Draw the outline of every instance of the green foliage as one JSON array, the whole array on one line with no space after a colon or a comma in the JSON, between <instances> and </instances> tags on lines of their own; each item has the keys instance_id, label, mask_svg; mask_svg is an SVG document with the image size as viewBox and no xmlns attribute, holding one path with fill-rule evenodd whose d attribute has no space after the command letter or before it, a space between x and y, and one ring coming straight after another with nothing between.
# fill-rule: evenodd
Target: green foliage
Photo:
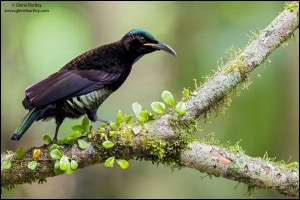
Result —
<instances>
[{"instance_id":1,"label":"green foliage","mask_svg":"<svg viewBox=\"0 0 300 200\"><path fill-rule=\"evenodd\" d=\"M187 109L185 103L181 101L176 105L176 110L175 108L176 113L180 116L182 116L186 113Z\"/></svg>"},{"instance_id":2,"label":"green foliage","mask_svg":"<svg viewBox=\"0 0 300 200\"><path fill-rule=\"evenodd\" d=\"M114 143L108 140L107 140L103 142L102 145L104 148L108 149L113 147L114 145Z\"/></svg>"},{"instance_id":3,"label":"green foliage","mask_svg":"<svg viewBox=\"0 0 300 200\"><path fill-rule=\"evenodd\" d=\"M151 105L152 110L157 113L159 114L163 114L165 111L165 104L161 102L152 102Z\"/></svg>"},{"instance_id":4,"label":"green foliage","mask_svg":"<svg viewBox=\"0 0 300 200\"><path fill-rule=\"evenodd\" d=\"M85 116L82 121L82 129L83 127L84 131L87 131L88 130L90 121L89 120L87 116Z\"/></svg>"},{"instance_id":5,"label":"green foliage","mask_svg":"<svg viewBox=\"0 0 300 200\"><path fill-rule=\"evenodd\" d=\"M182 95L184 99L188 99L190 97L191 93L192 92L188 89L184 88L182 92Z\"/></svg>"},{"instance_id":6,"label":"green foliage","mask_svg":"<svg viewBox=\"0 0 300 200\"><path fill-rule=\"evenodd\" d=\"M51 151L55 149L58 149L59 146L56 144L54 144L50 146L49 150Z\"/></svg>"},{"instance_id":7,"label":"green foliage","mask_svg":"<svg viewBox=\"0 0 300 200\"><path fill-rule=\"evenodd\" d=\"M76 160L71 160L70 166L72 170L76 170L78 168L78 164Z\"/></svg>"},{"instance_id":8,"label":"green foliage","mask_svg":"<svg viewBox=\"0 0 300 200\"><path fill-rule=\"evenodd\" d=\"M27 166L27 167L33 171L36 169L37 165L37 161L34 160L34 161L29 162Z\"/></svg>"},{"instance_id":9,"label":"green foliage","mask_svg":"<svg viewBox=\"0 0 300 200\"><path fill-rule=\"evenodd\" d=\"M118 127L116 123L112 122L109 124L109 125L112 131L113 130L117 130Z\"/></svg>"},{"instance_id":10,"label":"green foliage","mask_svg":"<svg viewBox=\"0 0 300 200\"><path fill-rule=\"evenodd\" d=\"M116 159L117 164L121 167L119 168L126 169L129 167L129 164L127 160L120 159Z\"/></svg>"},{"instance_id":11,"label":"green foliage","mask_svg":"<svg viewBox=\"0 0 300 200\"><path fill-rule=\"evenodd\" d=\"M164 90L161 95L162 100L168 105L171 106L175 105L174 104L174 98L171 92L170 92L166 90Z\"/></svg>"},{"instance_id":12,"label":"green foliage","mask_svg":"<svg viewBox=\"0 0 300 200\"><path fill-rule=\"evenodd\" d=\"M138 102L134 102L132 105L132 108L138 121L142 122L146 122L148 120L149 112L146 110L142 111L142 107Z\"/></svg>"},{"instance_id":13,"label":"green foliage","mask_svg":"<svg viewBox=\"0 0 300 200\"><path fill-rule=\"evenodd\" d=\"M139 113L140 111L141 113L142 107L138 102L134 102L132 105L132 108L135 114Z\"/></svg>"},{"instance_id":14,"label":"green foliage","mask_svg":"<svg viewBox=\"0 0 300 200\"><path fill-rule=\"evenodd\" d=\"M25 152L23 148L22 147L18 147L20 148L17 148L15 153L16 159L22 159L24 156Z\"/></svg>"},{"instance_id":15,"label":"green foliage","mask_svg":"<svg viewBox=\"0 0 300 200\"><path fill-rule=\"evenodd\" d=\"M50 151L50 157L56 160L59 160L61 158L62 154L58 149L54 149Z\"/></svg>"},{"instance_id":16,"label":"green foliage","mask_svg":"<svg viewBox=\"0 0 300 200\"><path fill-rule=\"evenodd\" d=\"M63 172L60 168L60 160L56 160L54 166L54 173L57 174L61 174Z\"/></svg>"},{"instance_id":17,"label":"green foliage","mask_svg":"<svg viewBox=\"0 0 300 200\"><path fill-rule=\"evenodd\" d=\"M70 165L69 165L67 169L66 171L65 169L65 174L68 175L69 175L73 174L73 170Z\"/></svg>"},{"instance_id":18,"label":"green foliage","mask_svg":"<svg viewBox=\"0 0 300 200\"><path fill-rule=\"evenodd\" d=\"M113 156L108 158L107 158L105 162L104 161L104 166L107 167L113 167L115 159L115 157Z\"/></svg>"},{"instance_id":19,"label":"green foliage","mask_svg":"<svg viewBox=\"0 0 300 200\"><path fill-rule=\"evenodd\" d=\"M119 109L116 119L116 123L115 123L118 128L123 120L122 113Z\"/></svg>"},{"instance_id":20,"label":"green foliage","mask_svg":"<svg viewBox=\"0 0 300 200\"><path fill-rule=\"evenodd\" d=\"M0 166L4 169L10 169L11 167L11 161L10 160L6 160L2 162L2 166Z\"/></svg>"},{"instance_id":21,"label":"green foliage","mask_svg":"<svg viewBox=\"0 0 300 200\"><path fill-rule=\"evenodd\" d=\"M50 136L46 134L43 134L42 137L43 141L47 143L48 144L52 143L50 142L52 141Z\"/></svg>"},{"instance_id":22,"label":"green foliage","mask_svg":"<svg viewBox=\"0 0 300 200\"><path fill-rule=\"evenodd\" d=\"M80 149L85 150L86 149L88 144L87 143L87 142L81 139L78 139L77 141Z\"/></svg>"},{"instance_id":23,"label":"green foliage","mask_svg":"<svg viewBox=\"0 0 300 200\"><path fill-rule=\"evenodd\" d=\"M69 160L67 156L63 155L60 159L59 164L59 166L62 171L66 171L70 166L70 164Z\"/></svg>"},{"instance_id":24,"label":"green foliage","mask_svg":"<svg viewBox=\"0 0 300 200\"><path fill-rule=\"evenodd\" d=\"M297 1L292 1L294 2L285 2L285 6L284 7L285 9L290 11L293 12L298 12L299 14L299 1L297 4Z\"/></svg>"}]
</instances>

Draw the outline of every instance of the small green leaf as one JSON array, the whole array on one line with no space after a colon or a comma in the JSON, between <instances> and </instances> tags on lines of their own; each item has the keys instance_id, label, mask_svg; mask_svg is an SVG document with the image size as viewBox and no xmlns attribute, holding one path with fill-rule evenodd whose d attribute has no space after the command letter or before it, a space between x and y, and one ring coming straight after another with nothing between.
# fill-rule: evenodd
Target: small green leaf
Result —
<instances>
[{"instance_id":1,"label":"small green leaf","mask_svg":"<svg viewBox=\"0 0 300 200\"><path fill-rule=\"evenodd\" d=\"M142 108L142 107L138 102L134 102L132 105L132 108L135 114L137 114L141 112Z\"/></svg>"},{"instance_id":2,"label":"small green leaf","mask_svg":"<svg viewBox=\"0 0 300 200\"><path fill-rule=\"evenodd\" d=\"M118 128L121 123L123 119L121 110L119 110L116 118L116 125Z\"/></svg>"},{"instance_id":3,"label":"small green leaf","mask_svg":"<svg viewBox=\"0 0 300 200\"><path fill-rule=\"evenodd\" d=\"M133 115L132 114L130 115L125 115L123 116L123 120L126 124L129 123L132 118Z\"/></svg>"},{"instance_id":4,"label":"small green leaf","mask_svg":"<svg viewBox=\"0 0 300 200\"><path fill-rule=\"evenodd\" d=\"M111 158L110 156L107 160L106 158L105 164L104 162L105 167L113 167L115 158L113 155Z\"/></svg>"},{"instance_id":5,"label":"small green leaf","mask_svg":"<svg viewBox=\"0 0 300 200\"><path fill-rule=\"evenodd\" d=\"M63 172L62 171L60 168L60 161L58 160L56 160L54 166L54 172L55 174L59 174Z\"/></svg>"},{"instance_id":6,"label":"small green leaf","mask_svg":"<svg viewBox=\"0 0 300 200\"><path fill-rule=\"evenodd\" d=\"M163 114L165 111L165 104L161 102L152 102L151 105L152 110L157 113L159 114Z\"/></svg>"},{"instance_id":7,"label":"small green leaf","mask_svg":"<svg viewBox=\"0 0 300 200\"><path fill-rule=\"evenodd\" d=\"M70 175L73 174L73 169L69 166L67 170L65 172L66 175Z\"/></svg>"},{"instance_id":8,"label":"small green leaf","mask_svg":"<svg viewBox=\"0 0 300 200\"><path fill-rule=\"evenodd\" d=\"M20 148L17 148L16 153L15 152L16 159L20 159L23 158L23 157L25 153L24 149L22 147L18 147Z\"/></svg>"},{"instance_id":9,"label":"small green leaf","mask_svg":"<svg viewBox=\"0 0 300 200\"><path fill-rule=\"evenodd\" d=\"M76 170L78 168L78 164L76 160L71 160L71 161L70 165L71 169Z\"/></svg>"},{"instance_id":10,"label":"small green leaf","mask_svg":"<svg viewBox=\"0 0 300 200\"><path fill-rule=\"evenodd\" d=\"M59 160L60 159L62 155L60 151L57 149L52 149L54 150L50 151L50 157L56 160Z\"/></svg>"},{"instance_id":11,"label":"small green leaf","mask_svg":"<svg viewBox=\"0 0 300 200\"><path fill-rule=\"evenodd\" d=\"M186 105L185 103L180 101L176 106L176 109L175 110L178 115L181 116L185 114L187 110Z\"/></svg>"},{"instance_id":12,"label":"small green leaf","mask_svg":"<svg viewBox=\"0 0 300 200\"><path fill-rule=\"evenodd\" d=\"M77 137L80 133L81 132L77 130L73 132L67 136L67 137L71 138L76 139Z\"/></svg>"},{"instance_id":13,"label":"small green leaf","mask_svg":"<svg viewBox=\"0 0 300 200\"><path fill-rule=\"evenodd\" d=\"M85 131L84 127L81 125L76 125L72 126L72 128L73 131L78 131L80 133L84 133Z\"/></svg>"},{"instance_id":14,"label":"small green leaf","mask_svg":"<svg viewBox=\"0 0 300 200\"><path fill-rule=\"evenodd\" d=\"M183 97L187 98L190 97L190 90L185 88L184 89L182 92Z\"/></svg>"},{"instance_id":15,"label":"small green leaf","mask_svg":"<svg viewBox=\"0 0 300 200\"><path fill-rule=\"evenodd\" d=\"M87 142L81 139L77 139L79 140L77 141L80 149L85 150L86 149L88 144L87 143Z\"/></svg>"},{"instance_id":16,"label":"small green leaf","mask_svg":"<svg viewBox=\"0 0 300 200\"><path fill-rule=\"evenodd\" d=\"M118 126L117 127L116 123L112 122L109 124L112 130L117 130Z\"/></svg>"},{"instance_id":17,"label":"small green leaf","mask_svg":"<svg viewBox=\"0 0 300 200\"><path fill-rule=\"evenodd\" d=\"M89 122L90 122L87 116L85 116L82 121L82 127L84 130L85 133L88 129L89 127Z\"/></svg>"},{"instance_id":18,"label":"small green leaf","mask_svg":"<svg viewBox=\"0 0 300 200\"><path fill-rule=\"evenodd\" d=\"M45 143L50 144L52 141L50 136L46 134L43 134L42 138L44 142L47 142Z\"/></svg>"},{"instance_id":19,"label":"small green leaf","mask_svg":"<svg viewBox=\"0 0 300 200\"><path fill-rule=\"evenodd\" d=\"M55 149L58 149L59 146L57 144L53 144L52 146L51 144L49 151L50 149L50 152Z\"/></svg>"},{"instance_id":20,"label":"small green leaf","mask_svg":"<svg viewBox=\"0 0 300 200\"><path fill-rule=\"evenodd\" d=\"M60 161L59 165L61 170L65 171L69 168L70 164L69 160L67 156L63 155L60 160Z\"/></svg>"},{"instance_id":21,"label":"small green leaf","mask_svg":"<svg viewBox=\"0 0 300 200\"><path fill-rule=\"evenodd\" d=\"M108 140L107 140L102 143L102 144L104 148L108 149L113 147L114 145L114 143Z\"/></svg>"},{"instance_id":22,"label":"small green leaf","mask_svg":"<svg viewBox=\"0 0 300 200\"><path fill-rule=\"evenodd\" d=\"M116 138L117 136L117 132L112 130L110 131L109 132L109 136L113 138Z\"/></svg>"},{"instance_id":23,"label":"small green leaf","mask_svg":"<svg viewBox=\"0 0 300 200\"><path fill-rule=\"evenodd\" d=\"M168 105L173 106L174 104L174 98L171 92L167 91L168 90L164 90L161 95L162 100Z\"/></svg>"},{"instance_id":24,"label":"small green leaf","mask_svg":"<svg viewBox=\"0 0 300 200\"><path fill-rule=\"evenodd\" d=\"M120 167L120 168L125 169L127 169L129 166L129 164L127 160L120 159L116 159L117 162Z\"/></svg>"},{"instance_id":25,"label":"small green leaf","mask_svg":"<svg viewBox=\"0 0 300 200\"><path fill-rule=\"evenodd\" d=\"M35 170L37 165L37 161L32 161L28 163L27 167L32 170Z\"/></svg>"},{"instance_id":26,"label":"small green leaf","mask_svg":"<svg viewBox=\"0 0 300 200\"><path fill-rule=\"evenodd\" d=\"M11 168L11 161L10 160L6 160L2 162L2 167L3 169L7 169Z\"/></svg>"},{"instance_id":27,"label":"small green leaf","mask_svg":"<svg viewBox=\"0 0 300 200\"><path fill-rule=\"evenodd\" d=\"M142 111L138 113L137 112L136 116L138 120L138 121L143 122L147 121L148 117L148 111Z\"/></svg>"}]
</instances>

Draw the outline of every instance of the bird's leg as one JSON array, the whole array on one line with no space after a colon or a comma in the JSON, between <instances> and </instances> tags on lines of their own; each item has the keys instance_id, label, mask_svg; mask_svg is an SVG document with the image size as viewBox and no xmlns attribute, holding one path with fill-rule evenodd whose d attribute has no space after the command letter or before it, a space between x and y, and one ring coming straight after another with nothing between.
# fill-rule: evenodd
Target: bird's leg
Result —
<instances>
[{"instance_id":1,"label":"bird's leg","mask_svg":"<svg viewBox=\"0 0 300 200\"><path fill-rule=\"evenodd\" d=\"M106 134L110 133L109 132L109 128L108 128L111 122L107 120L99 118L96 113L97 112L90 112L92 113L87 113L88 118L92 121L94 122L99 121L103 122L103 123L107 124L107 126L105 130L106 130Z\"/></svg>"},{"instance_id":2,"label":"bird's leg","mask_svg":"<svg viewBox=\"0 0 300 200\"><path fill-rule=\"evenodd\" d=\"M65 118L62 118L56 117L56 127L55 134L52 140L53 143L57 141L57 139L58 131L64 119Z\"/></svg>"}]
</instances>

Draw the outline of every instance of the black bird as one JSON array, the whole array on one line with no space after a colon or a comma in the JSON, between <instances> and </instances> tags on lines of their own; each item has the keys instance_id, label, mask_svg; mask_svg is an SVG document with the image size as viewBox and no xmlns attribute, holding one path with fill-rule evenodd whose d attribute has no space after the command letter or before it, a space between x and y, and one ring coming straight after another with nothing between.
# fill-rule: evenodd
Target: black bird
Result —
<instances>
[{"instance_id":1,"label":"black bird","mask_svg":"<svg viewBox=\"0 0 300 200\"><path fill-rule=\"evenodd\" d=\"M130 72L134 63L144 55L158 50L162 50L176 56L176 52L169 46L156 40L149 32L141 29L133 29L126 34L122 39L116 42L98 47L87 52L75 58L68 63L57 72L42 80L29 86L25 90L25 97L22 103L25 109L30 110L19 126L11 136L11 140L19 140L31 125L35 121L55 118L56 122L56 128L53 140L57 140L57 134L60 126L65 118L78 118L86 114L91 121L101 121L105 123L109 123L108 121L98 118L96 112L99 107L109 95L120 87L126 79Z\"/></svg>"}]
</instances>

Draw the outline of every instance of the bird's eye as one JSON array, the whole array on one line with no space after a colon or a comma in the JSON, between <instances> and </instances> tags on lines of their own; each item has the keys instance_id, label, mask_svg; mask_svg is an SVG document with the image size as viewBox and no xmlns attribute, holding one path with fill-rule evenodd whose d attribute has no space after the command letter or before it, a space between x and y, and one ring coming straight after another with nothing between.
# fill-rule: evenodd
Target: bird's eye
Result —
<instances>
[{"instance_id":1,"label":"bird's eye","mask_svg":"<svg viewBox=\"0 0 300 200\"><path fill-rule=\"evenodd\" d=\"M146 42L146 40L144 36L140 36L139 39L141 42Z\"/></svg>"}]
</instances>

